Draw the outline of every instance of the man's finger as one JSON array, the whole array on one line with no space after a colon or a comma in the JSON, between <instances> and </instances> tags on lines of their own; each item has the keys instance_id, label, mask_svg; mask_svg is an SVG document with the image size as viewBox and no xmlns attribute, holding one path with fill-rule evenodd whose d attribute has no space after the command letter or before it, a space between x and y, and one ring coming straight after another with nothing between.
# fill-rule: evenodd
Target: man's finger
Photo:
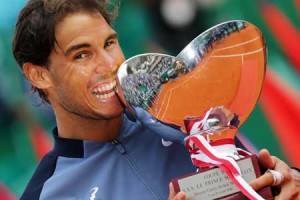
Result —
<instances>
[{"instance_id":1,"label":"man's finger","mask_svg":"<svg viewBox=\"0 0 300 200\"><path fill-rule=\"evenodd\" d=\"M186 196L184 192L180 191L182 192L178 192L174 198L174 199L171 200L186 200Z\"/></svg>"},{"instance_id":2,"label":"man's finger","mask_svg":"<svg viewBox=\"0 0 300 200\"><path fill-rule=\"evenodd\" d=\"M170 200L176 195L174 189L173 184L171 183L169 183L169 192L170 190L169 194L169 198L168 199Z\"/></svg>"},{"instance_id":3,"label":"man's finger","mask_svg":"<svg viewBox=\"0 0 300 200\"><path fill-rule=\"evenodd\" d=\"M169 192L170 190L169 198L167 199L172 200L186 200L186 196L184 192L180 191L182 192L179 192L176 194L172 183L170 183L169 186Z\"/></svg>"},{"instance_id":4,"label":"man's finger","mask_svg":"<svg viewBox=\"0 0 300 200\"><path fill-rule=\"evenodd\" d=\"M272 185L274 181L273 177L271 173L266 173L264 174L250 183L251 187L256 191L257 191L265 187L270 186Z\"/></svg>"},{"instance_id":5,"label":"man's finger","mask_svg":"<svg viewBox=\"0 0 300 200\"><path fill-rule=\"evenodd\" d=\"M258 157L259 161L261 165L265 168L274 169L276 163L274 163L274 160L268 151L269 150L263 149L259 152Z\"/></svg>"}]
</instances>

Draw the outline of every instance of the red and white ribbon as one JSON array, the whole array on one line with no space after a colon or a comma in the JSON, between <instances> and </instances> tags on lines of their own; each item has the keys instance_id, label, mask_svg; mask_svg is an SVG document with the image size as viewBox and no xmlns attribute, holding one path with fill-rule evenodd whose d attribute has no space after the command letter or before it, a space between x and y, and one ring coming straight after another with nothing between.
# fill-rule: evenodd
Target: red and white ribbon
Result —
<instances>
[{"instance_id":1,"label":"red and white ribbon","mask_svg":"<svg viewBox=\"0 0 300 200\"><path fill-rule=\"evenodd\" d=\"M222 132L227 127L231 127L231 123L230 119L228 120L223 112L222 107L219 107L210 109L203 117L190 118L185 120L186 129L189 135L185 140L185 144L190 152L191 158L194 165L202 169L209 168L217 166L224 170L224 171L235 185L239 188L241 192L251 200L263 200L263 198L242 178L241 174L240 169L235 160L245 156L250 154L249 153L236 148L235 144L233 139L229 138L217 140L209 143L208 141L210 141L209 136L218 133ZM210 126L208 119L213 123L218 122L216 126ZM205 139L203 134L207 134ZM213 114L216 118L212 117Z\"/></svg>"},{"instance_id":2,"label":"red and white ribbon","mask_svg":"<svg viewBox=\"0 0 300 200\"><path fill-rule=\"evenodd\" d=\"M263 200L263 198L253 190L253 189L241 176L239 167L233 158L227 156L215 150L206 140L202 135L196 134L195 135L189 136L186 140L186 147L190 150L191 154L192 162L193 160L194 165L203 168L208 167L217 166L224 170L224 171L232 181L241 191L247 197L252 200ZM205 154L205 159L201 159L201 154Z\"/></svg>"}]
</instances>

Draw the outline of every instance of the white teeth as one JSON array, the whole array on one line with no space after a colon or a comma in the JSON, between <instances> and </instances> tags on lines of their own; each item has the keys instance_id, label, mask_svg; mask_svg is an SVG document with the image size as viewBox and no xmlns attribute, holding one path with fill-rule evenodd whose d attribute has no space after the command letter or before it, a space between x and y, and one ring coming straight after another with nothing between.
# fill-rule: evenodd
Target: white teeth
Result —
<instances>
[{"instance_id":1,"label":"white teeth","mask_svg":"<svg viewBox=\"0 0 300 200\"><path fill-rule=\"evenodd\" d=\"M101 85L96 88L92 90L92 93L97 96L96 93L104 93L111 90L115 87L116 87L116 80L113 80L115 81L105 84Z\"/></svg>"},{"instance_id":2,"label":"white teeth","mask_svg":"<svg viewBox=\"0 0 300 200\"><path fill-rule=\"evenodd\" d=\"M96 88L95 87L92 91L92 94L98 99L104 100L110 98L116 94L114 88L116 88L116 82L114 79L114 81L100 85Z\"/></svg>"},{"instance_id":3,"label":"white teeth","mask_svg":"<svg viewBox=\"0 0 300 200\"><path fill-rule=\"evenodd\" d=\"M105 94L100 94L102 95L97 94L96 97L99 99L103 99L101 100L106 99L107 99L115 95L115 91L112 91L112 92Z\"/></svg>"}]
</instances>

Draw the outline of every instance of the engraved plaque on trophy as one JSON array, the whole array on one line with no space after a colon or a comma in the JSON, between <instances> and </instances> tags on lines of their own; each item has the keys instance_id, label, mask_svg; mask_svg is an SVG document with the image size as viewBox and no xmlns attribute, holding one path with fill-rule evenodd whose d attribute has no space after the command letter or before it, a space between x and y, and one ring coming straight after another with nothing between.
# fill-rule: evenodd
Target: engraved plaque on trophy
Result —
<instances>
[{"instance_id":1,"label":"engraved plaque on trophy","mask_svg":"<svg viewBox=\"0 0 300 200\"><path fill-rule=\"evenodd\" d=\"M199 200L204 199L224 199L228 200L230 199L245 200L250 199L246 197L246 196L239 192L239 190L234 184L228 177L224 171L219 168L215 167L215 168L210 169L180 177L172 180L173 186L174 184L175 191L183 191L186 193L187 199ZM260 175L260 171L255 154L249 157L242 159L237 162L240 168L242 173L242 177L248 182L250 182ZM271 189L267 188L260 191L259 194L266 199L273 199Z\"/></svg>"},{"instance_id":2,"label":"engraved plaque on trophy","mask_svg":"<svg viewBox=\"0 0 300 200\"><path fill-rule=\"evenodd\" d=\"M257 193L247 184L262 174L256 156L236 148L233 140L238 129L250 115L259 98L265 76L266 62L266 49L264 39L259 29L249 22L237 20L227 22L214 26L198 36L185 47L177 56L155 53L150 53L134 56L123 63L118 71L119 84L122 89L120 96L129 108L133 106L142 108L147 111L160 121L177 126L186 134L185 144L189 151L194 165L199 168L199 172L180 177L174 177L172 182L176 191L182 191L186 192L188 200L206 199L246 199L250 198L259 199L272 199L272 191L268 187Z\"/></svg>"}]
</instances>

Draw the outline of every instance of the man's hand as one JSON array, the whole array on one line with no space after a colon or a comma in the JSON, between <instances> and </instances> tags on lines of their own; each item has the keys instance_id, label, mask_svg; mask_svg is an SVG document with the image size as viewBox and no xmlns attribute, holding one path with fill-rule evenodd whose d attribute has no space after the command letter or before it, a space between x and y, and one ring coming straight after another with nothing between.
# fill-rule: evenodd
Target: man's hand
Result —
<instances>
[{"instance_id":1,"label":"man's hand","mask_svg":"<svg viewBox=\"0 0 300 200\"><path fill-rule=\"evenodd\" d=\"M174 188L172 182L171 184L170 182L169 187L170 192L168 200L186 200L186 196L184 192L181 192L183 191L177 193L177 194L175 193Z\"/></svg>"},{"instance_id":2,"label":"man's hand","mask_svg":"<svg viewBox=\"0 0 300 200\"><path fill-rule=\"evenodd\" d=\"M282 182L277 186L280 191L279 195L275 197L275 200L300 200L300 174L299 172L295 170L290 168L288 165L278 158L274 156L271 156L269 152L264 149L259 152L258 158L260 162L261 166L267 169L272 169L281 173L284 177ZM273 175L270 173L265 173L260 177L255 180L250 184L253 188L256 191L268 186L272 186L274 181Z\"/></svg>"}]
</instances>

